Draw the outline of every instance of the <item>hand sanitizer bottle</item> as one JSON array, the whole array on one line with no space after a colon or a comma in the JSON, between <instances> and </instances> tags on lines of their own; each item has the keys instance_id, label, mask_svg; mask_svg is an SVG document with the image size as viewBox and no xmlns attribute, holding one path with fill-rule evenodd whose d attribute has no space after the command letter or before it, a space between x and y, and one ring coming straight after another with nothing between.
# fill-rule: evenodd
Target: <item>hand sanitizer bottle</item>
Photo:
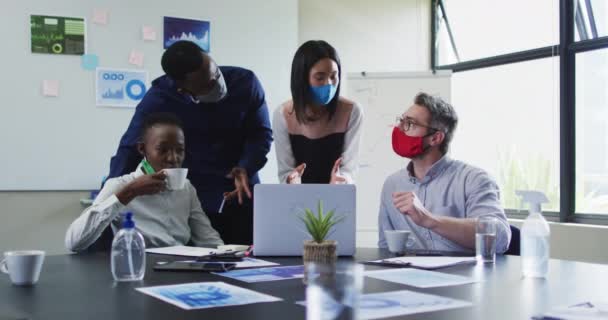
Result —
<instances>
[{"instance_id":1,"label":"hand sanitizer bottle","mask_svg":"<svg viewBox=\"0 0 608 320\"><path fill-rule=\"evenodd\" d=\"M522 201L529 204L530 212L528 217L524 220L521 232L522 236L521 243L522 272L525 277L545 278L548 272L550 245L550 230L549 225L541 213L541 204L549 202L547 198L542 192L534 191L516 191L516 194L522 197Z\"/></svg>"},{"instance_id":2,"label":"hand sanitizer bottle","mask_svg":"<svg viewBox=\"0 0 608 320\"><path fill-rule=\"evenodd\" d=\"M132 213L128 212L125 217L123 227L115 236L112 244L111 255L111 268L113 276L116 281L135 281L142 280L144 276L146 267L145 254L145 244L143 236L135 228L135 224L132 218Z\"/></svg>"}]
</instances>

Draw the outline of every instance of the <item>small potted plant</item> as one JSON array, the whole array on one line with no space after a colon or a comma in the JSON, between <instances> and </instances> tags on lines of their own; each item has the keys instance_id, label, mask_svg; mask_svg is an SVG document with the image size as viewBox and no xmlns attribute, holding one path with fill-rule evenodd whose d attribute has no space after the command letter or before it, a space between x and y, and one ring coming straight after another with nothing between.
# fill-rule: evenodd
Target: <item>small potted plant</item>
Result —
<instances>
[{"instance_id":1,"label":"small potted plant","mask_svg":"<svg viewBox=\"0 0 608 320\"><path fill-rule=\"evenodd\" d=\"M304 247L303 258L305 267L310 262L325 264L335 264L337 257L336 251L337 247L337 241L333 240L326 240L331 233L335 225L343 220L344 217L336 217L335 210L331 210L326 213L323 210L323 203L319 199L317 215L309 209L304 209L304 215L299 217L304 223L308 232L311 236L313 240L304 240Z\"/></svg>"}]
</instances>

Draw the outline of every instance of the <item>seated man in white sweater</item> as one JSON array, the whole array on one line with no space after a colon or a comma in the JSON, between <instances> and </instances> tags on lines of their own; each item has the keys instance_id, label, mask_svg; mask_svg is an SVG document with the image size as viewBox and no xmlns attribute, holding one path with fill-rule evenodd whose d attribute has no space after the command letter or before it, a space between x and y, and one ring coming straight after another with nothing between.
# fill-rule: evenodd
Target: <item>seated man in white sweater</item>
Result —
<instances>
[{"instance_id":1,"label":"seated man in white sweater","mask_svg":"<svg viewBox=\"0 0 608 320\"><path fill-rule=\"evenodd\" d=\"M85 210L68 228L65 239L67 249L78 252L85 250L95 242L110 224L115 233L120 227L121 213L132 212L136 225L136 229L143 235L147 247L157 247L192 244L199 246L213 247L224 244L218 233L213 229L207 216L203 211L195 189L187 179L184 189L177 190L166 190L166 176L162 169L181 167L185 154L185 142L183 130L178 119L171 114L157 113L148 116L142 128L141 139L136 148L145 158L133 173L108 180L91 206ZM152 167L154 173L146 174L144 170L146 166Z\"/></svg>"}]
</instances>

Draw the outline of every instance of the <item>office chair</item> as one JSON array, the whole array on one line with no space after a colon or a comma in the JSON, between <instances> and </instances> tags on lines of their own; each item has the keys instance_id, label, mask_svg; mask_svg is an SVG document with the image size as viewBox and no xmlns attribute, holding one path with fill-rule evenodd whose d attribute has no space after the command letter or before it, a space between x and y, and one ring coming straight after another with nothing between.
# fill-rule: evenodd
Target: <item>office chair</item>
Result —
<instances>
[{"instance_id":1,"label":"office chair","mask_svg":"<svg viewBox=\"0 0 608 320\"><path fill-rule=\"evenodd\" d=\"M98 252L111 251L112 243L114 236L113 230L112 229L110 225L109 224L97 240L91 245L87 248L86 252Z\"/></svg>"},{"instance_id":2,"label":"office chair","mask_svg":"<svg viewBox=\"0 0 608 320\"><path fill-rule=\"evenodd\" d=\"M519 256L520 254L520 231L517 227L510 225L511 232L512 234L511 241L507 250L504 254L507 255L515 255Z\"/></svg>"}]
</instances>

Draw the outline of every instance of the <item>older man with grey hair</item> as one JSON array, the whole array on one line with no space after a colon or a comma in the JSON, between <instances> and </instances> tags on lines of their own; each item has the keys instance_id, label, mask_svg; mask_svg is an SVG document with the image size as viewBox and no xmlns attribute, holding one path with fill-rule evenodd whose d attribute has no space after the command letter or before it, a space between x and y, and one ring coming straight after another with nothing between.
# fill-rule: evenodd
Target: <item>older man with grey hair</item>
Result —
<instances>
[{"instance_id":1,"label":"older man with grey hair","mask_svg":"<svg viewBox=\"0 0 608 320\"><path fill-rule=\"evenodd\" d=\"M408 249L421 249L458 252L470 252L475 250L475 232L476 218L483 215L491 215L497 217L496 253L504 253L508 248L511 236L511 231L499 199L499 189L495 181L483 170L450 158L447 154L458 120L456 113L452 106L438 97L420 92L414 99L414 103L398 120L392 134L392 144L394 152L401 157L412 159L406 168L398 171L387 178L383 186L379 215L379 247L387 248L384 230L410 230L412 234L412 241L408 242Z\"/></svg>"}]
</instances>

